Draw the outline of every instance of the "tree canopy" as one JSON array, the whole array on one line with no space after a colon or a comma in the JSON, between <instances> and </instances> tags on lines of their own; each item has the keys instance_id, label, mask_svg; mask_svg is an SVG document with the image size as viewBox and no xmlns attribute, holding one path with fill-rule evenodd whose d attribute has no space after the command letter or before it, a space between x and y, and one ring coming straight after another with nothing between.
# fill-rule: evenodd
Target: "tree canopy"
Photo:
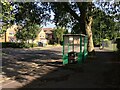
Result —
<instances>
[{"instance_id":1,"label":"tree canopy","mask_svg":"<svg viewBox=\"0 0 120 90\"><path fill-rule=\"evenodd\" d=\"M42 4L49 7L48 8L52 10L55 14L54 16L55 16L54 20L53 20L57 26L63 26L72 28L72 33L80 33L87 34L88 36L88 51L91 52L95 49L94 48L92 37L92 31L91 29L92 23L95 17L96 17L96 18L100 16L96 14L100 12L100 11L105 12L105 15L109 15L110 17L110 15L115 16L120 14L119 8L120 6L119 2L112 2L114 3L108 2L51 2L49 3ZM106 26L102 24L100 28L105 28L109 27L111 25ZM111 23L106 22L108 23L106 24L111 24L113 25L112 21ZM113 30L111 26L110 28ZM111 20L106 20L109 21ZM119 19L118 17L117 19ZM104 23L106 23L105 21ZM104 29L100 29L102 30ZM109 29L108 30L109 32Z\"/></svg>"},{"instance_id":2,"label":"tree canopy","mask_svg":"<svg viewBox=\"0 0 120 90\"><path fill-rule=\"evenodd\" d=\"M33 41L37 36L40 31L40 27L41 28L39 25L35 24L32 24L30 23L21 28L18 28L16 35L16 38L22 42L27 42L27 40L32 40Z\"/></svg>"},{"instance_id":3,"label":"tree canopy","mask_svg":"<svg viewBox=\"0 0 120 90\"><path fill-rule=\"evenodd\" d=\"M63 41L63 34L67 33L67 30L65 28L61 27L57 27L56 29L55 27L53 34L54 32L55 39L56 39L58 44L60 44L60 41Z\"/></svg>"},{"instance_id":4,"label":"tree canopy","mask_svg":"<svg viewBox=\"0 0 120 90\"><path fill-rule=\"evenodd\" d=\"M94 42L95 44L99 44L103 39L110 39L108 40L114 39L119 36L120 32L119 34L119 27L118 29L119 26L118 25L119 23L115 21L115 17L113 16L106 15L105 12L103 12L99 10L100 11L96 14L96 18L95 16L93 22L92 26L93 36Z\"/></svg>"},{"instance_id":5,"label":"tree canopy","mask_svg":"<svg viewBox=\"0 0 120 90\"><path fill-rule=\"evenodd\" d=\"M74 2L68 1L70 2L15 2L9 3L8 7L9 6L13 8L14 9L9 10L10 9L6 9L4 10L8 10L11 13L10 15L14 15L15 19L16 20L11 19L11 20L7 19L8 23L9 22L12 20L14 21L14 23L20 24L23 28L24 26L25 31L29 29L26 28L26 26L31 25L28 23L37 24L46 23L47 21L51 21L50 18L50 13L53 12L54 14L54 16L53 23L54 21L57 26L65 27L69 27L72 28L72 33L80 33L87 34L88 36L88 51L91 52L95 49L94 48L92 37L93 36L91 28L93 21L94 23L94 20L95 16L97 21L97 14L99 11L100 10L103 12L105 12L105 15L112 16L114 16L114 20L115 19L119 21L120 7L120 2ZM101 24L103 25L99 28L106 28L107 27L111 25L106 26L105 24ZM111 24L113 25L112 21L108 20L105 21L109 21L104 23ZM3 2L3 4L2 3L4 9L6 6ZM5 21L3 18L2 20L5 22ZM4 14L6 11L3 11ZM108 23L110 21L112 23ZM8 16L6 17L9 17L9 13ZM113 28L111 27L110 27L111 29ZM4 2L7 3L9 2ZM108 19L110 18L105 18ZM3 13L2 15L4 15ZM104 29L100 29L102 30Z\"/></svg>"},{"instance_id":6,"label":"tree canopy","mask_svg":"<svg viewBox=\"0 0 120 90\"><path fill-rule=\"evenodd\" d=\"M2 29L0 30L0 34L3 34L6 30L7 28L11 26L14 22L15 18L13 17L15 17L13 13L13 9L14 11L13 7L13 3L11 2L6 2L8 1L5 2L1 1L2 12L0 14L0 22L2 25Z\"/></svg>"}]
</instances>

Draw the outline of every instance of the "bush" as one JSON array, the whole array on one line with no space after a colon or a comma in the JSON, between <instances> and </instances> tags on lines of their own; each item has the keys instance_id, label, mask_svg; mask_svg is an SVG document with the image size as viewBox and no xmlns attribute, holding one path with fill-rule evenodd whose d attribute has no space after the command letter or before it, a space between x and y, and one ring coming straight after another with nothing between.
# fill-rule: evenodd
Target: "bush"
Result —
<instances>
[{"instance_id":1,"label":"bush","mask_svg":"<svg viewBox=\"0 0 120 90\"><path fill-rule=\"evenodd\" d=\"M23 48L30 48L32 46L30 44L26 43L21 43L20 47Z\"/></svg>"},{"instance_id":2,"label":"bush","mask_svg":"<svg viewBox=\"0 0 120 90\"><path fill-rule=\"evenodd\" d=\"M2 42L2 48L8 48L6 47L11 48L9 47L14 48L20 48L21 44L20 43L8 42Z\"/></svg>"},{"instance_id":3,"label":"bush","mask_svg":"<svg viewBox=\"0 0 120 90\"><path fill-rule=\"evenodd\" d=\"M55 42L54 41L54 45L57 46L59 44Z\"/></svg>"},{"instance_id":4,"label":"bush","mask_svg":"<svg viewBox=\"0 0 120 90\"><path fill-rule=\"evenodd\" d=\"M39 46L37 44L33 44L29 43L30 44L26 43L21 43L9 42L2 42L2 48L27 48Z\"/></svg>"},{"instance_id":5,"label":"bush","mask_svg":"<svg viewBox=\"0 0 120 90\"><path fill-rule=\"evenodd\" d=\"M63 45L63 41L60 41L60 45Z\"/></svg>"},{"instance_id":6,"label":"bush","mask_svg":"<svg viewBox=\"0 0 120 90\"><path fill-rule=\"evenodd\" d=\"M37 47L39 45L34 43L33 46L33 47Z\"/></svg>"}]
</instances>

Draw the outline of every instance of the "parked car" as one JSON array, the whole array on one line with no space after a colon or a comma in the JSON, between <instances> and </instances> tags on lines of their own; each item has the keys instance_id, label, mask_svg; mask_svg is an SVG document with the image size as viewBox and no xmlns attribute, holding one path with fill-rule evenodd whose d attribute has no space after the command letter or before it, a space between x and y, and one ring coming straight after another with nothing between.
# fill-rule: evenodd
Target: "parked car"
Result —
<instances>
[{"instance_id":1,"label":"parked car","mask_svg":"<svg viewBox=\"0 0 120 90\"><path fill-rule=\"evenodd\" d=\"M42 46L43 48L43 43L42 42L38 42L38 46Z\"/></svg>"},{"instance_id":2,"label":"parked car","mask_svg":"<svg viewBox=\"0 0 120 90\"><path fill-rule=\"evenodd\" d=\"M41 39L41 41L39 41L47 45L47 39Z\"/></svg>"},{"instance_id":3,"label":"parked car","mask_svg":"<svg viewBox=\"0 0 120 90\"><path fill-rule=\"evenodd\" d=\"M47 40L46 39L42 39L39 43L38 41L38 46L42 46L43 47L47 45Z\"/></svg>"}]
</instances>

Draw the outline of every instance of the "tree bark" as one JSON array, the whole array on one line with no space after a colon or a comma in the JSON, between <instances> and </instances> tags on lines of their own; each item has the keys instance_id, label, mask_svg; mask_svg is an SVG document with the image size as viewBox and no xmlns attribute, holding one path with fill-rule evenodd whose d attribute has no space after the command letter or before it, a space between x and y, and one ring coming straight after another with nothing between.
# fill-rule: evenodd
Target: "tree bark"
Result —
<instances>
[{"instance_id":1,"label":"tree bark","mask_svg":"<svg viewBox=\"0 0 120 90\"><path fill-rule=\"evenodd\" d=\"M7 40L6 30L5 32L5 42L7 41L6 38Z\"/></svg>"},{"instance_id":2,"label":"tree bark","mask_svg":"<svg viewBox=\"0 0 120 90\"><path fill-rule=\"evenodd\" d=\"M94 46L93 42L92 33L91 27L93 20L92 16L87 16L87 10L86 12L87 7L87 3L84 3L83 6L79 7L81 13L80 20L80 28L83 34L87 34L88 36L88 49L89 55L91 52L91 55L93 51L94 53ZM87 17L88 17L88 18L87 19Z\"/></svg>"},{"instance_id":3,"label":"tree bark","mask_svg":"<svg viewBox=\"0 0 120 90\"><path fill-rule=\"evenodd\" d=\"M92 16L89 16L86 24L86 33L88 36L88 51L89 53L94 52L94 46L93 42L92 33L91 27L93 20Z\"/></svg>"},{"instance_id":4,"label":"tree bark","mask_svg":"<svg viewBox=\"0 0 120 90\"><path fill-rule=\"evenodd\" d=\"M88 37L88 52L90 53L94 52L94 46L93 42L92 33L91 27L93 19L92 16L88 16L88 19L87 16L87 11L88 13L87 9L89 5L92 5L90 1L90 3L86 2L88 3L84 2L81 2L83 3L79 2L77 3L80 13L80 18L75 12L75 11L71 9L67 3L63 3L64 6L69 13L77 20L78 20L78 21L80 24L80 32L78 33L82 33L81 32L86 35L87 33Z\"/></svg>"}]
</instances>

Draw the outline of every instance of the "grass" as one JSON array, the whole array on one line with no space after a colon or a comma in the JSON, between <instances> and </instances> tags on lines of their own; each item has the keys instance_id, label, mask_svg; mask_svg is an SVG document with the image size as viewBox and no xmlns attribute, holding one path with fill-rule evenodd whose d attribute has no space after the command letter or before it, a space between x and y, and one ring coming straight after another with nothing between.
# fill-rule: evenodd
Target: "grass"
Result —
<instances>
[{"instance_id":1,"label":"grass","mask_svg":"<svg viewBox=\"0 0 120 90\"><path fill-rule=\"evenodd\" d=\"M108 47L105 47L105 49L112 51L117 51L117 47L115 46L118 44L113 44Z\"/></svg>"}]
</instances>

